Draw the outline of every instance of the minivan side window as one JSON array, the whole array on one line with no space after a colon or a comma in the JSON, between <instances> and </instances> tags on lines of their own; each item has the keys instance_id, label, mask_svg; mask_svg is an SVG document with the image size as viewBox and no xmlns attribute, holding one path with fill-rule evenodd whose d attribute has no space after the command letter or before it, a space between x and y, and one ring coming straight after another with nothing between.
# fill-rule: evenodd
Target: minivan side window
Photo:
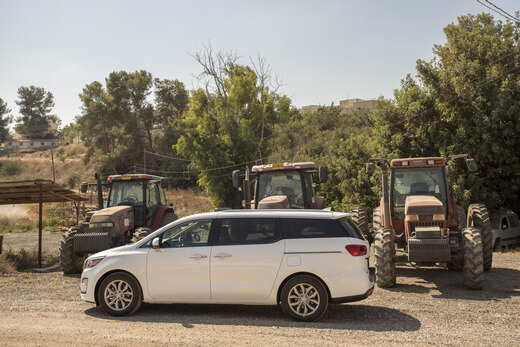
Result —
<instances>
[{"instance_id":1,"label":"minivan side window","mask_svg":"<svg viewBox=\"0 0 520 347\"><path fill-rule=\"evenodd\" d=\"M327 219L296 218L283 218L281 221L283 237L287 239L308 238L321 238L344 237L350 236L348 232L337 220Z\"/></svg>"},{"instance_id":2,"label":"minivan side window","mask_svg":"<svg viewBox=\"0 0 520 347\"><path fill-rule=\"evenodd\" d=\"M227 219L222 219L220 225L218 236L218 245L260 244L271 243L278 241L280 238L279 228L277 226L276 219L272 218L231 218Z\"/></svg>"},{"instance_id":3,"label":"minivan side window","mask_svg":"<svg viewBox=\"0 0 520 347\"><path fill-rule=\"evenodd\" d=\"M163 248L186 247L190 247L207 246L209 243L209 235L211 227L211 220L196 220L177 225L165 231L160 237L160 247Z\"/></svg>"}]
</instances>

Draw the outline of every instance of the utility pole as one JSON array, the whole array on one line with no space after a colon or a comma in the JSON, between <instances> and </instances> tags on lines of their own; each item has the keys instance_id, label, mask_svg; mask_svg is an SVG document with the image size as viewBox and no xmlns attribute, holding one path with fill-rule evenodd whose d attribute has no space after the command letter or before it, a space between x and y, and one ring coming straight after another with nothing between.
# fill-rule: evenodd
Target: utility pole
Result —
<instances>
[{"instance_id":1,"label":"utility pole","mask_svg":"<svg viewBox=\"0 0 520 347\"><path fill-rule=\"evenodd\" d=\"M53 178L53 182L55 182L55 169L53 155L53 149L51 146L51 154L52 168Z\"/></svg>"}]
</instances>

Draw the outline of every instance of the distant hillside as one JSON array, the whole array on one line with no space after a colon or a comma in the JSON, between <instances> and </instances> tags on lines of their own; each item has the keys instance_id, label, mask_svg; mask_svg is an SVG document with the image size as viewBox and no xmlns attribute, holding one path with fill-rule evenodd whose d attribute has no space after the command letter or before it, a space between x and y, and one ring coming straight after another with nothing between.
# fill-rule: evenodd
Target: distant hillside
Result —
<instances>
[{"instance_id":1,"label":"distant hillside","mask_svg":"<svg viewBox=\"0 0 520 347\"><path fill-rule=\"evenodd\" d=\"M8 181L29 180L40 179L53 180L53 167L50 149L42 150L26 151L18 153L2 153L0 160L0 181L4 182ZM86 166L82 162L82 157L86 151L85 147L81 145L68 145L58 147L53 149L54 163L54 173L56 183L71 188L78 188L80 183L84 181L93 181L94 173L93 164L89 162Z\"/></svg>"}]
</instances>

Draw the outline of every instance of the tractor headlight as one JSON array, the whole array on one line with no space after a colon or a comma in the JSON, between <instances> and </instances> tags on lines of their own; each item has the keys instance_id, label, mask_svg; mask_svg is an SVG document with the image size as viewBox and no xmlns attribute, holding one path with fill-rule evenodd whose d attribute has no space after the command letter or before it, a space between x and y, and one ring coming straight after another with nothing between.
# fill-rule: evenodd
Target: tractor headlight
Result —
<instances>
[{"instance_id":1,"label":"tractor headlight","mask_svg":"<svg viewBox=\"0 0 520 347\"><path fill-rule=\"evenodd\" d=\"M88 269L94 267L100 263L105 257L106 256L102 256L100 257L96 257L88 258L85 260L83 268L86 269Z\"/></svg>"},{"instance_id":2,"label":"tractor headlight","mask_svg":"<svg viewBox=\"0 0 520 347\"><path fill-rule=\"evenodd\" d=\"M433 214L433 221L444 221L445 219L445 215L443 214Z\"/></svg>"},{"instance_id":3,"label":"tractor headlight","mask_svg":"<svg viewBox=\"0 0 520 347\"><path fill-rule=\"evenodd\" d=\"M407 216L406 214L405 221L419 221L419 215L415 214L408 214Z\"/></svg>"}]
</instances>

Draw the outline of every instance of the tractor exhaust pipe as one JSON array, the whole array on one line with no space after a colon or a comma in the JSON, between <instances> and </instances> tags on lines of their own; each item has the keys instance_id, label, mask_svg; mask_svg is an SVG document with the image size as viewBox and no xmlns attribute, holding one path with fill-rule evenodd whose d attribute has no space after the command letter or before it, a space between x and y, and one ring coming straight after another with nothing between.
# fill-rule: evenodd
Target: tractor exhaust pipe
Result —
<instances>
[{"instance_id":1,"label":"tractor exhaust pipe","mask_svg":"<svg viewBox=\"0 0 520 347\"><path fill-rule=\"evenodd\" d=\"M385 228L391 228L390 223L391 219L390 218L390 200L389 193L388 170L389 162L385 159L371 158L366 166L366 173L371 176L374 172L376 163L381 169L382 173L383 197L383 201L384 217L383 224Z\"/></svg>"},{"instance_id":2,"label":"tractor exhaust pipe","mask_svg":"<svg viewBox=\"0 0 520 347\"><path fill-rule=\"evenodd\" d=\"M95 173L96 182L97 186L98 198L98 210L100 210L104 208L103 198L103 194L102 187L101 178L99 174L97 173Z\"/></svg>"}]
</instances>

